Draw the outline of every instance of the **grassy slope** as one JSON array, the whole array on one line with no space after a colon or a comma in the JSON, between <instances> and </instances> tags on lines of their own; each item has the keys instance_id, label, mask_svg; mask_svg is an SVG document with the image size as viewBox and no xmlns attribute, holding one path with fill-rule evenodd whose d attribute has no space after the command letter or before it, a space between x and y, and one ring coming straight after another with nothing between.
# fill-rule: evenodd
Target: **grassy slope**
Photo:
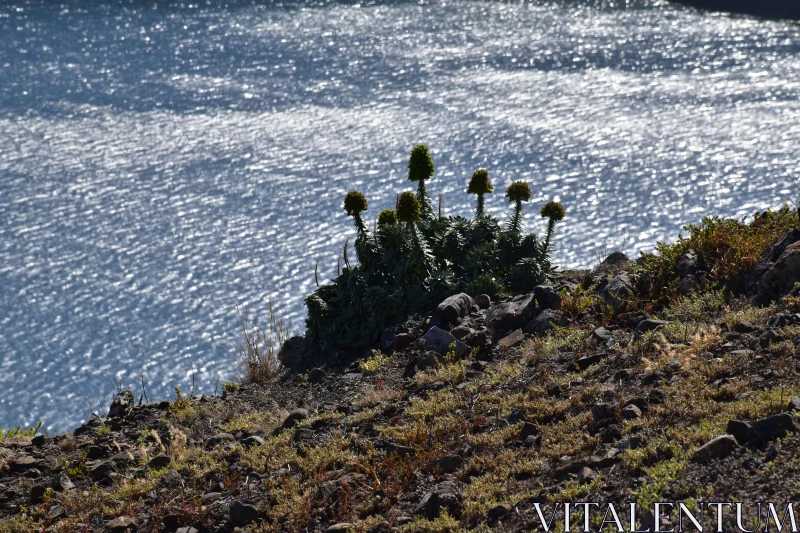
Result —
<instances>
[{"instance_id":1,"label":"grassy slope","mask_svg":"<svg viewBox=\"0 0 800 533\"><path fill-rule=\"evenodd\" d=\"M226 397L141 407L123 424L91 423L85 433L48 439L42 447L8 438L0 448L0 491L5 490L0 531L101 531L115 516L137 517L139 531L173 531L181 525L211 531L229 531L228 506L237 499L254 503L261 515L247 528L258 531L323 530L334 523L351 522L355 531L367 531L385 521L403 531L514 530L538 524L531 502L600 501L651 503L666 500L765 501L788 502L800 494L797 460L800 439L790 436L771 450L743 448L727 459L700 466L689 459L699 446L723 432L729 419L752 420L786 410L789 399L800 392L796 339L800 325L767 326L771 316L800 312L800 301L791 297L769 308L756 308L719 290L753 263L771 235L792 222L793 214L746 226L751 236L741 240L743 226L727 223L691 233L696 240L662 248L661 259L648 259L644 266L656 280L652 294L630 303L628 315L645 308L675 322L663 330L640 337L624 326L624 316L612 313L589 289L590 279L565 298L563 308L571 318L570 325L545 337L529 337L519 346L461 360L449 358L407 380L402 375L415 350L367 360L348 374L328 375L320 384L309 384L302 376L271 383L231 387ZM694 246L708 263L712 281L709 291L679 300L667 275L682 247ZM462 512L429 520L413 515L419 501L432 486L448 478L462 484ZM632 401L643 408L642 417L617 422L618 436L596 430L590 407L601 401L622 408ZM50 486L64 472L77 486L70 491L49 491L40 503L31 504L30 493L34 485ZM93 484L89 468L113 456L118 468L110 483ZM287 414L301 405L310 415L299 427L272 434ZM35 457L42 477L11 474L16 460L23 455ZM525 422L537 424L542 439L528 447L519 437ZM433 462L457 454L464 462L451 474L443 474ZM570 365L576 357L603 353L599 362L580 372ZM614 330L612 343L595 341L591 332L603 324ZM745 320L759 329L740 337L723 334ZM159 454L169 457L169 465L148 469L148 461ZM770 329L779 339L762 347L756 337ZM234 440L212 444L212 435L230 433ZM264 443L243 444L247 435L260 435ZM588 476L576 476L583 465L593 470ZM320 486L335 488L328 496Z\"/></svg>"}]
</instances>

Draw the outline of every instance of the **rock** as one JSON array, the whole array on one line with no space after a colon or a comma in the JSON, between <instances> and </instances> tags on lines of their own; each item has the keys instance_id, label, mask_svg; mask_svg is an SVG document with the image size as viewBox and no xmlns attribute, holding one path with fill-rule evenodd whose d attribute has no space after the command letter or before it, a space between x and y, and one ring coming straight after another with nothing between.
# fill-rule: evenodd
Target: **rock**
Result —
<instances>
[{"instance_id":1,"label":"rock","mask_svg":"<svg viewBox=\"0 0 800 533\"><path fill-rule=\"evenodd\" d=\"M788 247L800 240L800 230L792 228L788 230L763 252L756 264L750 269L750 273L746 275L742 284L738 289L738 292L743 292L751 297L758 294L762 280L767 271L769 271L781 257Z\"/></svg>"},{"instance_id":2,"label":"rock","mask_svg":"<svg viewBox=\"0 0 800 533\"><path fill-rule=\"evenodd\" d=\"M627 272L619 272L610 277L602 278L599 283L596 292L603 300L607 304L611 306L613 310L618 311L622 310L633 295L633 284Z\"/></svg>"},{"instance_id":3,"label":"rock","mask_svg":"<svg viewBox=\"0 0 800 533\"><path fill-rule=\"evenodd\" d=\"M255 446L259 446L263 444L265 440L261 437L256 435L252 435L245 438L241 441L242 445L248 448Z\"/></svg>"},{"instance_id":4,"label":"rock","mask_svg":"<svg viewBox=\"0 0 800 533\"><path fill-rule=\"evenodd\" d=\"M465 293L461 293L447 298L437 306L437 313L443 322L453 324L457 323L461 317L467 316L472 310L473 306L473 301L471 297Z\"/></svg>"},{"instance_id":5,"label":"rock","mask_svg":"<svg viewBox=\"0 0 800 533\"><path fill-rule=\"evenodd\" d=\"M462 342L457 340L452 334L439 328L434 326L424 335L423 339L428 349L443 355L447 354L450 349L450 345L456 343L456 356L460 358L468 354L470 350L469 346Z\"/></svg>"},{"instance_id":6,"label":"rock","mask_svg":"<svg viewBox=\"0 0 800 533\"><path fill-rule=\"evenodd\" d=\"M796 411L800 411L800 396L794 396L790 402L789 402L787 410L790 412Z\"/></svg>"},{"instance_id":7,"label":"rock","mask_svg":"<svg viewBox=\"0 0 800 533\"><path fill-rule=\"evenodd\" d=\"M451 455L440 458L431 464L430 470L434 472L437 470L444 474L452 474L459 470L464 465L464 461L459 455Z\"/></svg>"},{"instance_id":8,"label":"rock","mask_svg":"<svg viewBox=\"0 0 800 533\"><path fill-rule=\"evenodd\" d=\"M408 446L402 445L392 442L388 442L385 447L387 454L395 453L400 457L404 457L413 453L414 449Z\"/></svg>"},{"instance_id":9,"label":"rock","mask_svg":"<svg viewBox=\"0 0 800 533\"><path fill-rule=\"evenodd\" d=\"M591 408L592 417L595 422L600 422L608 420L615 420L617 415L616 414L616 407L613 405L599 402L594 404Z\"/></svg>"},{"instance_id":10,"label":"rock","mask_svg":"<svg viewBox=\"0 0 800 533\"><path fill-rule=\"evenodd\" d=\"M578 482L583 483L591 481L595 478L595 474L593 470L589 467L583 466L578 470L577 474Z\"/></svg>"},{"instance_id":11,"label":"rock","mask_svg":"<svg viewBox=\"0 0 800 533\"><path fill-rule=\"evenodd\" d=\"M181 527L176 530L175 533L199 533L198 530L193 527L189 526L184 526L186 527Z\"/></svg>"},{"instance_id":12,"label":"rock","mask_svg":"<svg viewBox=\"0 0 800 533\"><path fill-rule=\"evenodd\" d=\"M658 320L654 319L644 319L637 325L636 330L637 332L644 333L650 331L655 331L663 327L672 323L671 321Z\"/></svg>"},{"instance_id":13,"label":"rock","mask_svg":"<svg viewBox=\"0 0 800 533\"><path fill-rule=\"evenodd\" d=\"M413 344L416 339L411 335L407 333L401 333L396 335L393 342L393 346L394 350L401 351Z\"/></svg>"},{"instance_id":14,"label":"rock","mask_svg":"<svg viewBox=\"0 0 800 533\"><path fill-rule=\"evenodd\" d=\"M31 487L30 496L30 500L32 504L37 504L42 502L47 491L47 487L38 484Z\"/></svg>"},{"instance_id":15,"label":"rock","mask_svg":"<svg viewBox=\"0 0 800 533\"><path fill-rule=\"evenodd\" d=\"M695 251L691 249L689 249L681 255L676 263L675 272L678 278L682 279L695 274L701 269L698 257Z\"/></svg>"},{"instance_id":16,"label":"rock","mask_svg":"<svg viewBox=\"0 0 800 533\"><path fill-rule=\"evenodd\" d=\"M137 520L133 517L121 516L106 523L104 530L109 533L131 533L137 531Z\"/></svg>"},{"instance_id":17,"label":"rock","mask_svg":"<svg viewBox=\"0 0 800 533\"><path fill-rule=\"evenodd\" d=\"M648 404L655 404L653 405L663 404L667 400L667 396L662 390L655 389L649 392L647 396L647 400Z\"/></svg>"},{"instance_id":18,"label":"rock","mask_svg":"<svg viewBox=\"0 0 800 533\"><path fill-rule=\"evenodd\" d=\"M631 404L626 406L621 410L621 414L623 418L629 420L633 420L641 418L642 412L640 408L633 404Z\"/></svg>"},{"instance_id":19,"label":"rock","mask_svg":"<svg viewBox=\"0 0 800 533\"><path fill-rule=\"evenodd\" d=\"M546 386L546 392L549 397L560 397L561 393L562 393L562 389L558 383L554 381L550 381Z\"/></svg>"},{"instance_id":20,"label":"rock","mask_svg":"<svg viewBox=\"0 0 800 533\"><path fill-rule=\"evenodd\" d=\"M575 370L576 368L580 371L584 370L595 364L599 363L607 354L592 354L594 355L585 356L577 359L568 365L568 370Z\"/></svg>"},{"instance_id":21,"label":"rock","mask_svg":"<svg viewBox=\"0 0 800 533\"><path fill-rule=\"evenodd\" d=\"M758 341L760 348L768 348L771 344L782 341L783 337L772 330L768 330L758 337Z\"/></svg>"},{"instance_id":22,"label":"rock","mask_svg":"<svg viewBox=\"0 0 800 533\"><path fill-rule=\"evenodd\" d=\"M338 500L338 496L339 486L338 482L334 480L330 480L322 483L318 486L314 496L314 501L325 501L332 502Z\"/></svg>"},{"instance_id":23,"label":"rock","mask_svg":"<svg viewBox=\"0 0 800 533\"><path fill-rule=\"evenodd\" d=\"M59 476L58 481L54 487L54 489L58 490L62 492L66 492L75 488L74 483L70 479L66 472L62 472Z\"/></svg>"},{"instance_id":24,"label":"rock","mask_svg":"<svg viewBox=\"0 0 800 533\"><path fill-rule=\"evenodd\" d=\"M255 507L237 500L232 503L229 508L229 518L231 523L236 527L243 527L253 522L258 516L259 512Z\"/></svg>"},{"instance_id":25,"label":"rock","mask_svg":"<svg viewBox=\"0 0 800 533\"><path fill-rule=\"evenodd\" d=\"M450 481L446 481L435 486L430 492L426 493L416 508L415 514L431 520L435 519L440 516L442 510L446 509L448 513L451 517L459 518L463 509L463 505L459 489L455 482Z\"/></svg>"},{"instance_id":26,"label":"rock","mask_svg":"<svg viewBox=\"0 0 800 533\"><path fill-rule=\"evenodd\" d=\"M133 392L130 390L122 390L114 399L109 409L108 416L111 417L126 417L132 410L135 402Z\"/></svg>"},{"instance_id":27,"label":"rock","mask_svg":"<svg viewBox=\"0 0 800 533\"><path fill-rule=\"evenodd\" d=\"M563 327L569 324L569 320L559 311L550 309L545 309L525 325L523 329L525 333L541 335L550 331L557 327Z\"/></svg>"},{"instance_id":28,"label":"rock","mask_svg":"<svg viewBox=\"0 0 800 533\"><path fill-rule=\"evenodd\" d=\"M613 339L613 333L609 330L604 327L599 327L592 332L592 336L597 342L605 343Z\"/></svg>"},{"instance_id":29,"label":"rock","mask_svg":"<svg viewBox=\"0 0 800 533\"><path fill-rule=\"evenodd\" d=\"M213 436L209 438L207 442L208 446L213 447L217 446L224 443L230 443L235 442L235 438L232 434L223 432Z\"/></svg>"},{"instance_id":30,"label":"rock","mask_svg":"<svg viewBox=\"0 0 800 533\"><path fill-rule=\"evenodd\" d=\"M496 505L488 510L486 517L488 523L493 524L501 520L511 513L512 509L510 505Z\"/></svg>"},{"instance_id":31,"label":"rock","mask_svg":"<svg viewBox=\"0 0 800 533\"><path fill-rule=\"evenodd\" d=\"M285 418L281 426L284 429L289 429L294 427L304 420L309 417L309 412L305 409L300 408L293 411Z\"/></svg>"},{"instance_id":32,"label":"rock","mask_svg":"<svg viewBox=\"0 0 800 533\"><path fill-rule=\"evenodd\" d=\"M502 339L498 343L499 345L507 349L520 343L524 341L525 337L521 329L517 329Z\"/></svg>"},{"instance_id":33,"label":"rock","mask_svg":"<svg viewBox=\"0 0 800 533\"><path fill-rule=\"evenodd\" d=\"M490 295L482 294L477 296L473 299L474 303L481 309L487 309L491 307L491 300Z\"/></svg>"},{"instance_id":34,"label":"rock","mask_svg":"<svg viewBox=\"0 0 800 533\"><path fill-rule=\"evenodd\" d=\"M752 423L750 429L747 439L748 443L754 443L758 444L784 437L788 434L800 431L800 427L798 423L798 419L795 415L788 413L781 413L757 421Z\"/></svg>"},{"instance_id":35,"label":"rock","mask_svg":"<svg viewBox=\"0 0 800 533\"><path fill-rule=\"evenodd\" d=\"M308 383L313 384L317 384L322 382L325 378L327 374L322 368L314 368L308 372Z\"/></svg>"},{"instance_id":36,"label":"rock","mask_svg":"<svg viewBox=\"0 0 800 533\"><path fill-rule=\"evenodd\" d=\"M304 335L296 335L287 340L283 345L277 357L284 367L293 370L302 369L305 352L307 348L307 343Z\"/></svg>"},{"instance_id":37,"label":"rock","mask_svg":"<svg viewBox=\"0 0 800 533\"><path fill-rule=\"evenodd\" d=\"M561 295L552 287L540 285L534 288L534 296L539 309L546 309L559 310L561 309L562 299Z\"/></svg>"},{"instance_id":38,"label":"rock","mask_svg":"<svg viewBox=\"0 0 800 533\"><path fill-rule=\"evenodd\" d=\"M745 421L735 420L729 420L726 429L726 433L732 435L740 445L746 444L749 437L751 428L749 423Z\"/></svg>"},{"instance_id":39,"label":"rock","mask_svg":"<svg viewBox=\"0 0 800 533\"><path fill-rule=\"evenodd\" d=\"M182 484L182 477L178 471L173 468L167 471L162 476L160 480L161 485L167 487L173 487L178 486Z\"/></svg>"},{"instance_id":40,"label":"rock","mask_svg":"<svg viewBox=\"0 0 800 533\"><path fill-rule=\"evenodd\" d=\"M506 331L519 328L533 315L535 308L535 299L533 294L531 294L517 301L502 303L490 308L486 313L485 324L490 333L493 335L500 331Z\"/></svg>"},{"instance_id":41,"label":"rock","mask_svg":"<svg viewBox=\"0 0 800 533\"><path fill-rule=\"evenodd\" d=\"M90 477L94 482L101 483L106 483L110 481L114 472L117 470L112 461L102 461L90 468Z\"/></svg>"},{"instance_id":42,"label":"rock","mask_svg":"<svg viewBox=\"0 0 800 533\"><path fill-rule=\"evenodd\" d=\"M355 528L354 524L350 523L338 523L328 527L326 530L328 533L345 532L351 531Z\"/></svg>"},{"instance_id":43,"label":"rock","mask_svg":"<svg viewBox=\"0 0 800 533\"><path fill-rule=\"evenodd\" d=\"M46 441L46 437L43 435L35 435L31 440L31 444L35 446L40 447L44 445Z\"/></svg>"},{"instance_id":44,"label":"rock","mask_svg":"<svg viewBox=\"0 0 800 533\"><path fill-rule=\"evenodd\" d=\"M149 461L146 468L159 470L165 468L170 465L171 461L170 457L166 455L158 455Z\"/></svg>"},{"instance_id":45,"label":"rock","mask_svg":"<svg viewBox=\"0 0 800 533\"><path fill-rule=\"evenodd\" d=\"M51 521L51 522L55 522L60 519L65 517L67 514L66 510L60 505L53 505L50 509L47 514L47 519Z\"/></svg>"},{"instance_id":46,"label":"rock","mask_svg":"<svg viewBox=\"0 0 800 533\"><path fill-rule=\"evenodd\" d=\"M725 434L717 437L711 440L699 448L694 454L692 458L693 461L702 463L715 459L721 459L728 456L740 446L732 435Z\"/></svg>"},{"instance_id":47,"label":"rock","mask_svg":"<svg viewBox=\"0 0 800 533\"><path fill-rule=\"evenodd\" d=\"M529 422L525 422L522 427L520 431L520 437L519 435L520 440L524 441L530 436L536 436L540 434L540 430L539 430L537 425Z\"/></svg>"},{"instance_id":48,"label":"rock","mask_svg":"<svg viewBox=\"0 0 800 533\"><path fill-rule=\"evenodd\" d=\"M18 474L35 468L39 466L41 462L40 460L27 455L22 455L10 461L7 465L8 471L13 474Z\"/></svg>"},{"instance_id":49,"label":"rock","mask_svg":"<svg viewBox=\"0 0 800 533\"><path fill-rule=\"evenodd\" d=\"M794 286L796 282L800 281L800 242L795 242L787 247L778 260L765 272L758 285L758 291L754 302L758 305L766 305L788 294Z\"/></svg>"},{"instance_id":50,"label":"rock","mask_svg":"<svg viewBox=\"0 0 800 533\"><path fill-rule=\"evenodd\" d=\"M751 333L758 329L750 322L744 321L743 322L739 322L734 325L733 330L736 332L744 334Z\"/></svg>"}]
</instances>

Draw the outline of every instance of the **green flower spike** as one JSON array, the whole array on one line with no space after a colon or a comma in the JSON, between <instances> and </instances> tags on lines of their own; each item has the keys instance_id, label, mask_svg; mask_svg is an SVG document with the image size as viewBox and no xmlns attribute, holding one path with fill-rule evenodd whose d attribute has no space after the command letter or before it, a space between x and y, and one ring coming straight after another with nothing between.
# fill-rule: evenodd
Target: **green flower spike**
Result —
<instances>
[{"instance_id":1,"label":"green flower spike","mask_svg":"<svg viewBox=\"0 0 800 533\"><path fill-rule=\"evenodd\" d=\"M349 191L345 197L344 202L344 208L348 215L353 217L357 230L361 233L366 232L366 227L361 216L361 212L368 210L368 203L364 195L358 191Z\"/></svg>"},{"instance_id":2,"label":"green flower spike","mask_svg":"<svg viewBox=\"0 0 800 533\"><path fill-rule=\"evenodd\" d=\"M484 169L480 169L475 171L469 183L467 192L470 194L476 194L478 197L475 213L475 218L478 219L484 217L484 195L493 192L493 187L489 179L488 170Z\"/></svg>"},{"instance_id":3,"label":"green flower spike","mask_svg":"<svg viewBox=\"0 0 800 533\"><path fill-rule=\"evenodd\" d=\"M554 229L555 223L564 219L565 215L565 210L562 204L551 200L542 207L540 213L543 218L548 218L548 226L544 246L547 254L551 253L550 244Z\"/></svg>"},{"instance_id":4,"label":"green flower spike","mask_svg":"<svg viewBox=\"0 0 800 533\"><path fill-rule=\"evenodd\" d=\"M396 214L399 221L409 223L413 223L419 221L421 218L421 206L419 201L413 193L407 191L400 194L397 199L396 208Z\"/></svg>"},{"instance_id":5,"label":"green flower spike","mask_svg":"<svg viewBox=\"0 0 800 533\"><path fill-rule=\"evenodd\" d=\"M408 180L414 182L418 182L417 198L421 205L424 217L429 218L433 218L433 209L430 202L430 198L426 189L425 181L431 179L435 172L435 165L430 154L429 148L423 144L417 144L411 151L408 166Z\"/></svg>"},{"instance_id":6,"label":"green flower spike","mask_svg":"<svg viewBox=\"0 0 800 533\"><path fill-rule=\"evenodd\" d=\"M515 203L514 213L509 225L509 229L514 232L521 232L522 228L522 201L529 201L532 195L531 189L527 183L523 181L514 181L507 189L505 194L509 201Z\"/></svg>"},{"instance_id":7,"label":"green flower spike","mask_svg":"<svg viewBox=\"0 0 800 533\"><path fill-rule=\"evenodd\" d=\"M392 209L384 209L379 213L377 221L378 227L383 228L390 228L396 226L398 222L397 213Z\"/></svg>"}]
</instances>

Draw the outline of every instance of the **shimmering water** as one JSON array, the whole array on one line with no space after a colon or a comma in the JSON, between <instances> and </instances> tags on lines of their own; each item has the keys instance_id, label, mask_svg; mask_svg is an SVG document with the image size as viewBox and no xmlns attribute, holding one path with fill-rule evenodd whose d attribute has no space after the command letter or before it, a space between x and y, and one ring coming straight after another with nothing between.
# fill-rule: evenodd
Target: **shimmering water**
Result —
<instances>
[{"instance_id":1,"label":"shimmering water","mask_svg":"<svg viewBox=\"0 0 800 533\"><path fill-rule=\"evenodd\" d=\"M590 266L598 256L619 247L631 254L676 236L681 225L709 213L741 216L782 202L775 191L788 191L785 168L800 175L800 32L795 24L705 14L655 1L613 6L612 2L396 2L362 6L337 3L204 5L73 1L61 5L43 0L39 3L2 3L0 13L0 425L30 424L41 418L51 431L69 429L109 402L117 380L134 387L144 373L151 398L178 384L187 390L193 373L205 393L232 371L237 306L247 306L263 320L270 296L301 331L304 296L312 290L315 260L324 278L334 273L338 251L353 231L340 205L345 191L357 187L368 195L372 218L404 186L406 154L414 142L429 142L439 169L430 192L444 194L445 212L467 214L473 205L464 185L474 169L487 165L499 190L514 179L530 180L537 196L529 209L529 227L543 227L535 212L543 201L555 197L566 205L570 219L559 229L557 259L563 266ZM509 209L499 193L488 200L489 211L505 217Z\"/></svg>"}]
</instances>

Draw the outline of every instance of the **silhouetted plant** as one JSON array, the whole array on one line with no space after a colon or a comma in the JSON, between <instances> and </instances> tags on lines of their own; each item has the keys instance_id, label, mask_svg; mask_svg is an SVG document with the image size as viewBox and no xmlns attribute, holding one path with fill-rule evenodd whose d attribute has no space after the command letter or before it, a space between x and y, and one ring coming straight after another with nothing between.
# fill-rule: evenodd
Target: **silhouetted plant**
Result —
<instances>
[{"instance_id":1,"label":"silhouetted plant","mask_svg":"<svg viewBox=\"0 0 800 533\"><path fill-rule=\"evenodd\" d=\"M390 228L396 226L398 222L396 211L392 209L384 209L379 213L377 221L378 228L383 229Z\"/></svg>"},{"instance_id":2,"label":"silhouetted plant","mask_svg":"<svg viewBox=\"0 0 800 533\"><path fill-rule=\"evenodd\" d=\"M530 188L526 182L522 181L515 181L507 188L506 193L509 203L514 202L515 204L513 216L509 223L509 230L516 232L521 232L522 228L522 202L525 201L525 202L529 201L532 195Z\"/></svg>"},{"instance_id":3,"label":"silhouetted plant","mask_svg":"<svg viewBox=\"0 0 800 533\"><path fill-rule=\"evenodd\" d=\"M435 171L427 146L419 145L412 150L409 165L409 179L419 183L417 194L405 191L397 196L395 209L385 209L378 215L374 233L370 231L360 214L367 209L367 199L354 190L345 197L345 211L354 218L358 232L355 242L358 265L352 264L347 256L347 244L343 248L340 263L344 266L330 283L321 286L305 299L309 315L306 321L309 340L322 342L323 348L377 339L386 326L405 319L410 314L433 306L449 295L461 291L474 295L485 293L495 297L513 291L527 291L547 280L552 271L549 250L555 222L563 218L563 207L553 202L542 208L542 214L549 219L547 237L542 241L532 234L522 235L522 202L530 200L531 190L525 182L515 182L506 191L509 201L517 203L512 217L505 230L497 219L485 214L483 195L493 190L485 170L476 171L466 192L480 196L474 218L433 216L424 183Z\"/></svg>"},{"instance_id":4,"label":"silhouetted plant","mask_svg":"<svg viewBox=\"0 0 800 533\"><path fill-rule=\"evenodd\" d=\"M493 187L489 179L488 170L484 169L480 169L474 172L467 189L467 193L477 195L477 203L475 213L475 219L479 219L484 217L484 195L493 192Z\"/></svg>"},{"instance_id":5,"label":"silhouetted plant","mask_svg":"<svg viewBox=\"0 0 800 533\"><path fill-rule=\"evenodd\" d=\"M430 154L429 148L423 144L417 144L411 151L408 166L408 180L418 184L417 197L422 208L422 218L428 219L433 217L433 209L430 202L430 198L427 192L425 181L431 178L435 172L435 165Z\"/></svg>"},{"instance_id":6,"label":"silhouetted plant","mask_svg":"<svg viewBox=\"0 0 800 533\"><path fill-rule=\"evenodd\" d=\"M357 229L360 234L366 232L366 227L361 216L361 212L368 210L368 204L364 195L358 191L351 191L346 194L344 201L344 208L348 215L353 217Z\"/></svg>"},{"instance_id":7,"label":"silhouetted plant","mask_svg":"<svg viewBox=\"0 0 800 533\"><path fill-rule=\"evenodd\" d=\"M543 206L540 211L542 218L549 218L548 223L545 240L545 248L549 250L551 238L553 234L555 223L564 219L565 215L565 210L562 204L554 201L550 201Z\"/></svg>"}]
</instances>

